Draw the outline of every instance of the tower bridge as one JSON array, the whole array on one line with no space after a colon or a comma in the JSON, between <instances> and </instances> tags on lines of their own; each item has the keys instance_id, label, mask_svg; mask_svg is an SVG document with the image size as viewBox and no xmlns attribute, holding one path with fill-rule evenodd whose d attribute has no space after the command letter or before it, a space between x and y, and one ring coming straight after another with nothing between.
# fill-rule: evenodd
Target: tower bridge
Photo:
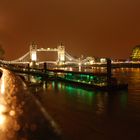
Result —
<instances>
[{"instance_id":1,"label":"tower bridge","mask_svg":"<svg viewBox=\"0 0 140 140\"><path fill-rule=\"evenodd\" d=\"M93 62L94 60L93 58L89 57L91 58L86 58L87 59L82 60L79 58L75 58L72 56L67 52L66 52L65 48L66 47L61 44L62 45L60 45L56 48L38 48L36 44L32 43L29 47L29 51L25 54L19 58L18 58L14 60L8 61L4 60L0 60L1 63L10 64L23 64L38 65L44 63L50 63L58 65L67 64L75 64L80 65L86 62L91 61L91 59L92 59ZM57 53L57 57L56 60L50 60L52 61L47 60L39 61L38 57L38 53L41 52L55 52Z\"/></svg>"},{"instance_id":2,"label":"tower bridge","mask_svg":"<svg viewBox=\"0 0 140 140\"><path fill-rule=\"evenodd\" d=\"M106 61L96 62L94 57L87 57L83 59L84 58L75 58L71 55L65 50L65 46L63 45L62 44L55 48L38 48L38 46L34 43L32 43L29 47L29 51L25 54L19 58L18 58L14 60L8 61L4 60L0 60L0 63L5 64L20 64L25 65L29 64L31 67L35 67L37 65L44 64L42 63L57 65L63 65L63 64L67 65L72 64L76 64L77 66L86 65L102 66L106 65ZM40 61L38 57L38 53L41 52L56 52L57 56L56 55L56 60L46 60ZM112 66L117 67L133 67L135 63L136 66L134 67L140 67L140 61L138 62L131 62L133 61L127 62L122 62L118 61L116 62L112 62ZM48 55L46 54L45 54L46 56Z\"/></svg>"}]
</instances>

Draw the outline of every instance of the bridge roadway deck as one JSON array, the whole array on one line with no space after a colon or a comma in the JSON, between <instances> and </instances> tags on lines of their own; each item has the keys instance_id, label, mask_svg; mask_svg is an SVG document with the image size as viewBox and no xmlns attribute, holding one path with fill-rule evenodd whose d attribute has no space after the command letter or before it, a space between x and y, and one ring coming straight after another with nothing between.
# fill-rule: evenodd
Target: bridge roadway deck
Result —
<instances>
[{"instance_id":1,"label":"bridge roadway deck","mask_svg":"<svg viewBox=\"0 0 140 140\"><path fill-rule=\"evenodd\" d=\"M30 93L25 84L20 78L11 72L7 70L3 69L0 69L1 72L2 70L2 74L0 82L0 134L0 140L56 140L61 138L61 135L60 130L55 122L50 116L40 103L35 97L35 96Z\"/></svg>"}]
</instances>

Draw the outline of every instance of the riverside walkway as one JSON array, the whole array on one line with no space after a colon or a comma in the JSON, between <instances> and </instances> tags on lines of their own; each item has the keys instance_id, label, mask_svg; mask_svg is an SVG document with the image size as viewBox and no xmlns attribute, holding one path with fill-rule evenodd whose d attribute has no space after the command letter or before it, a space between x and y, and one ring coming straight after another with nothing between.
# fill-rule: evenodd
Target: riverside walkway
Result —
<instances>
[{"instance_id":1,"label":"riverside walkway","mask_svg":"<svg viewBox=\"0 0 140 140\"><path fill-rule=\"evenodd\" d=\"M43 107L39 101L40 100L37 100L33 94L31 94L26 85L20 78L20 77L16 75L12 72L8 70L1 68L0 69L1 74L0 85L0 139L3 140L56 140L61 138L61 133L56 123L51 117L47 111Z\"/></svg>"}]
</instances>

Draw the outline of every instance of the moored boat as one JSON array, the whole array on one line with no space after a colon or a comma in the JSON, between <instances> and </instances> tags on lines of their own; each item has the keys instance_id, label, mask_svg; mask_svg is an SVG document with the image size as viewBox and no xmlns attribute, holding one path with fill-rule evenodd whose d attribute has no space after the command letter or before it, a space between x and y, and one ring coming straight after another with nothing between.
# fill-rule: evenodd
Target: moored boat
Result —
<instances>
[{"instance_id":1,"label":"moored boat","mask_svg":"<svg viewBox=\"0 0 140 140\"><path fill-rule=\"evenodd\" d=\"M56 78L60 80L60 81L75 85L76 86L78 86L82 88L91 89L97 90L108 91L123 90L128 88L128 84L127 83L123 83L119 82L113 83L108 84L107 82L95 83L92 81L93 82L89 81L89 82L71 79L67 79L63 77L58 77Z\"/></svg>"}]
</instances>

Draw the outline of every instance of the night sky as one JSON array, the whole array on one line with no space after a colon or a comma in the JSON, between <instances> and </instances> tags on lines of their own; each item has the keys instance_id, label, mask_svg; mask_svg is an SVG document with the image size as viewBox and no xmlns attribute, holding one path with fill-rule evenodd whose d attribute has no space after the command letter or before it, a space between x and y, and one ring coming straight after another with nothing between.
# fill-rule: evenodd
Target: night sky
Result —
<instances>
[{"instance_id":1,"label":"night sky","mask_svg":"<svg viewBox=\"0 0 140 140\"><path fill-rule=\"evenodd\" d=\"M54 48L58 46L60 42L63 42L65 46L68 53L74 56L80 57L81 53L85 56L107 57L116 58L128 58L132 50L135 45L140 44L140 0L0 0L0 43L5 51L5 59L10 60L15 59L23 55L27 52L29 48L30 42L35 41L38 45L39 48L51 47Z\"/></svg>"}]
</instances>

